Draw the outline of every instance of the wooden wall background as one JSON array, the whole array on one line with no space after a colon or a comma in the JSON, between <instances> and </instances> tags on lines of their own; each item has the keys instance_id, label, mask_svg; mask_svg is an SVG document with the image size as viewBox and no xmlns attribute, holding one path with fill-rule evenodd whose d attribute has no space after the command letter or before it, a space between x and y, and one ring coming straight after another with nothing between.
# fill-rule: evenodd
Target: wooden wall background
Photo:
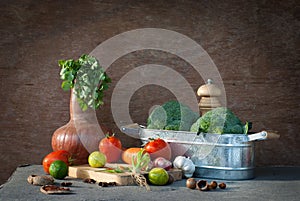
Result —
<instances>
[{"instance_id":1,"label":"wooden wall background","mask_svg":"<svg viewBox=\"0 0 300 201\"><path fill-rule=\"evenodd\" d=\"M90 52L102 42L122 32L140 28L162 28L176 31L189 37L201 45L214 61L223 79L227 97L228 107L244 120L252 120L255 130L270 129L279 131L281 138L276 141L265 141L256 143L256 166L280 165L300 166L299 116L300 106L299 96L300 76L299 56L300 5L293 0L281 1L261 1L257 0L247 1L188 0L164 1L111 1L89 0L85 1L71 0L67 1L13 0L0 2L1 46L0 75L1 79L0 118L0 158L1 164L0 183L4 183L19 164L40 164L42 159L51 149L51 137L53 132L69 120L69 93L63 92L60 87L59 70L57 63L58 59L78 58L81 54ZM140 143L123 135L116 126L110 110L110 98L116 83L127 72L137 66L151 62L168 66L173 68L186 78L195 91L204 82L189 65L173 55L156 51L140 51L125 56L113 63L108 72L114 81L106 96L106 105L96 112L100 123L114 130L123 141L125 146L132 146ZM156 86L144 86L136 92L130 101L130 113L133 120L139 123L145 123L150 107L154 104L159 104L173 97L169 90Z\"/></svg>"}]
</instances>

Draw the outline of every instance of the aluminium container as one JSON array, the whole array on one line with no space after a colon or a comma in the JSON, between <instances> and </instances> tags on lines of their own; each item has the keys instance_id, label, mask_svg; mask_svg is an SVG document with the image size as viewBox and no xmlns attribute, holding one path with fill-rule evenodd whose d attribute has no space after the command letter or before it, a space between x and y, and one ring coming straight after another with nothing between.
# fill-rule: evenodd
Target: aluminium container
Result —
<instances>
[{"instance_id":1,"label":"aluminium container","mask_svg":"<svg viewBox=\"0 0 300 201\"><path fill-rule=\"evenodd\" d=\"M136 124L121 127L122 132L139 139L144 143L148 142L150 138L155 138L160 137L169 143L172 149L172 153L179 155L184 155L191 158L196 167L193 177L230 180L242 180L254 178L255 158L255 141L267 139L269 134L265 131L252 134L218 134L198 133L183 131L160 130L148 129L145 128Z\"/></svg>"}]
</instances>

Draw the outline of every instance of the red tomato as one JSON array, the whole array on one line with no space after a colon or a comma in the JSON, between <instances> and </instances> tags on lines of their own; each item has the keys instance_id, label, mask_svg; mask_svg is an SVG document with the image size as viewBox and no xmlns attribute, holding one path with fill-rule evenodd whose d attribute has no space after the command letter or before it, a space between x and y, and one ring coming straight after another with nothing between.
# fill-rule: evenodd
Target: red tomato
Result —
<instances>
[{"instance_id":1,"label":"red tomato","mask_svg":"<svg viewBox=\"0 0 300 201\"><path fill-rule=\"evenodd\" d=\"M168 160L171 160L171 149L169 144L162 139L158 138L156 139L150 140L144 147L145 150L149 153L152 160L154 160L159 157L162 157Z\"/></svg>"},{"instance_id":2,"label":"red tomato","mask_svg":"<svg viewBox=\"0 0 300 201\"><path fill-rule=\"evenodd\" d=\"M42 162L44 171L49 174L49 168L52 162L57 161L55 160L60 160L64 162L68 165L71 165L71 160L72 162L71 155L68 151L64 150L59 150L50 153L46 156L44 158Z\"/></svg>"},{"instance_id":3,"label":"red tomato","mask_svg":"<svg viewBox=\"0 0 300 201\"><path fill-rule=\"evenodd\" d=\"M107 136L100 141L99 146L99 151L105 154L107 159L107 161L108 163L117 162L120 158L122 151L122 146L121 142L118 138L113 135L111 136Z\"/></svg>"}]
</instances>

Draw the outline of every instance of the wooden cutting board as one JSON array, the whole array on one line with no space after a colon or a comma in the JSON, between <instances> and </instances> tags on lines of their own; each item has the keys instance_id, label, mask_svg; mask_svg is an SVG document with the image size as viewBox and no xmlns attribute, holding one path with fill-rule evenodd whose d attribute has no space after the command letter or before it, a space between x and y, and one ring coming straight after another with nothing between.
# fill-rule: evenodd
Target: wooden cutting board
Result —
<instances>
[{"instance_id":1,"label":"wooden cutting board","mask_svg":"<svg viewBox=\"0 0 300 201\"><path fill-rule=\"evenodd\" d=\"M106 168L96 168L90 167L87 163L86 165L74 166L69 166L69 174L67 174L71 177L84 179L88 178L96 180L98 182L116 182L117 185L135 185L135 183L132 177L130 172L116 173L112 173L104 171L110 168L124 167L127 168L130 166L127 164L122 164L110 163L112 164L107 163L105 167ZM181 180L182 178L182 171L179 169L172 169L167 172L173 176L175 181ZM147 176L147 172L144 173L144 175Z\"/></svg>"}]
</instances>

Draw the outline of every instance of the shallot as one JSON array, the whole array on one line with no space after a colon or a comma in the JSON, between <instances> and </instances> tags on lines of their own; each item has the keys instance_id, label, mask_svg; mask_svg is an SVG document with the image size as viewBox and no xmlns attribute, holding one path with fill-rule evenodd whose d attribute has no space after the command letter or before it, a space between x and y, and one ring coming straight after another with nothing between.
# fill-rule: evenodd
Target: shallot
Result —
<instances>
[{"instance_id":1,"label":"shallot","mask_svg":"<svg viewBox=\"0 0 300 201\"><path fill-rule=\"evenodd\" d=\"M157 157L159 158L156 158L153 162L154 167L159 167L163 168L168 171L169 170L172 168L172 162L162 157Z\"/></svg>"}]
</instances>

